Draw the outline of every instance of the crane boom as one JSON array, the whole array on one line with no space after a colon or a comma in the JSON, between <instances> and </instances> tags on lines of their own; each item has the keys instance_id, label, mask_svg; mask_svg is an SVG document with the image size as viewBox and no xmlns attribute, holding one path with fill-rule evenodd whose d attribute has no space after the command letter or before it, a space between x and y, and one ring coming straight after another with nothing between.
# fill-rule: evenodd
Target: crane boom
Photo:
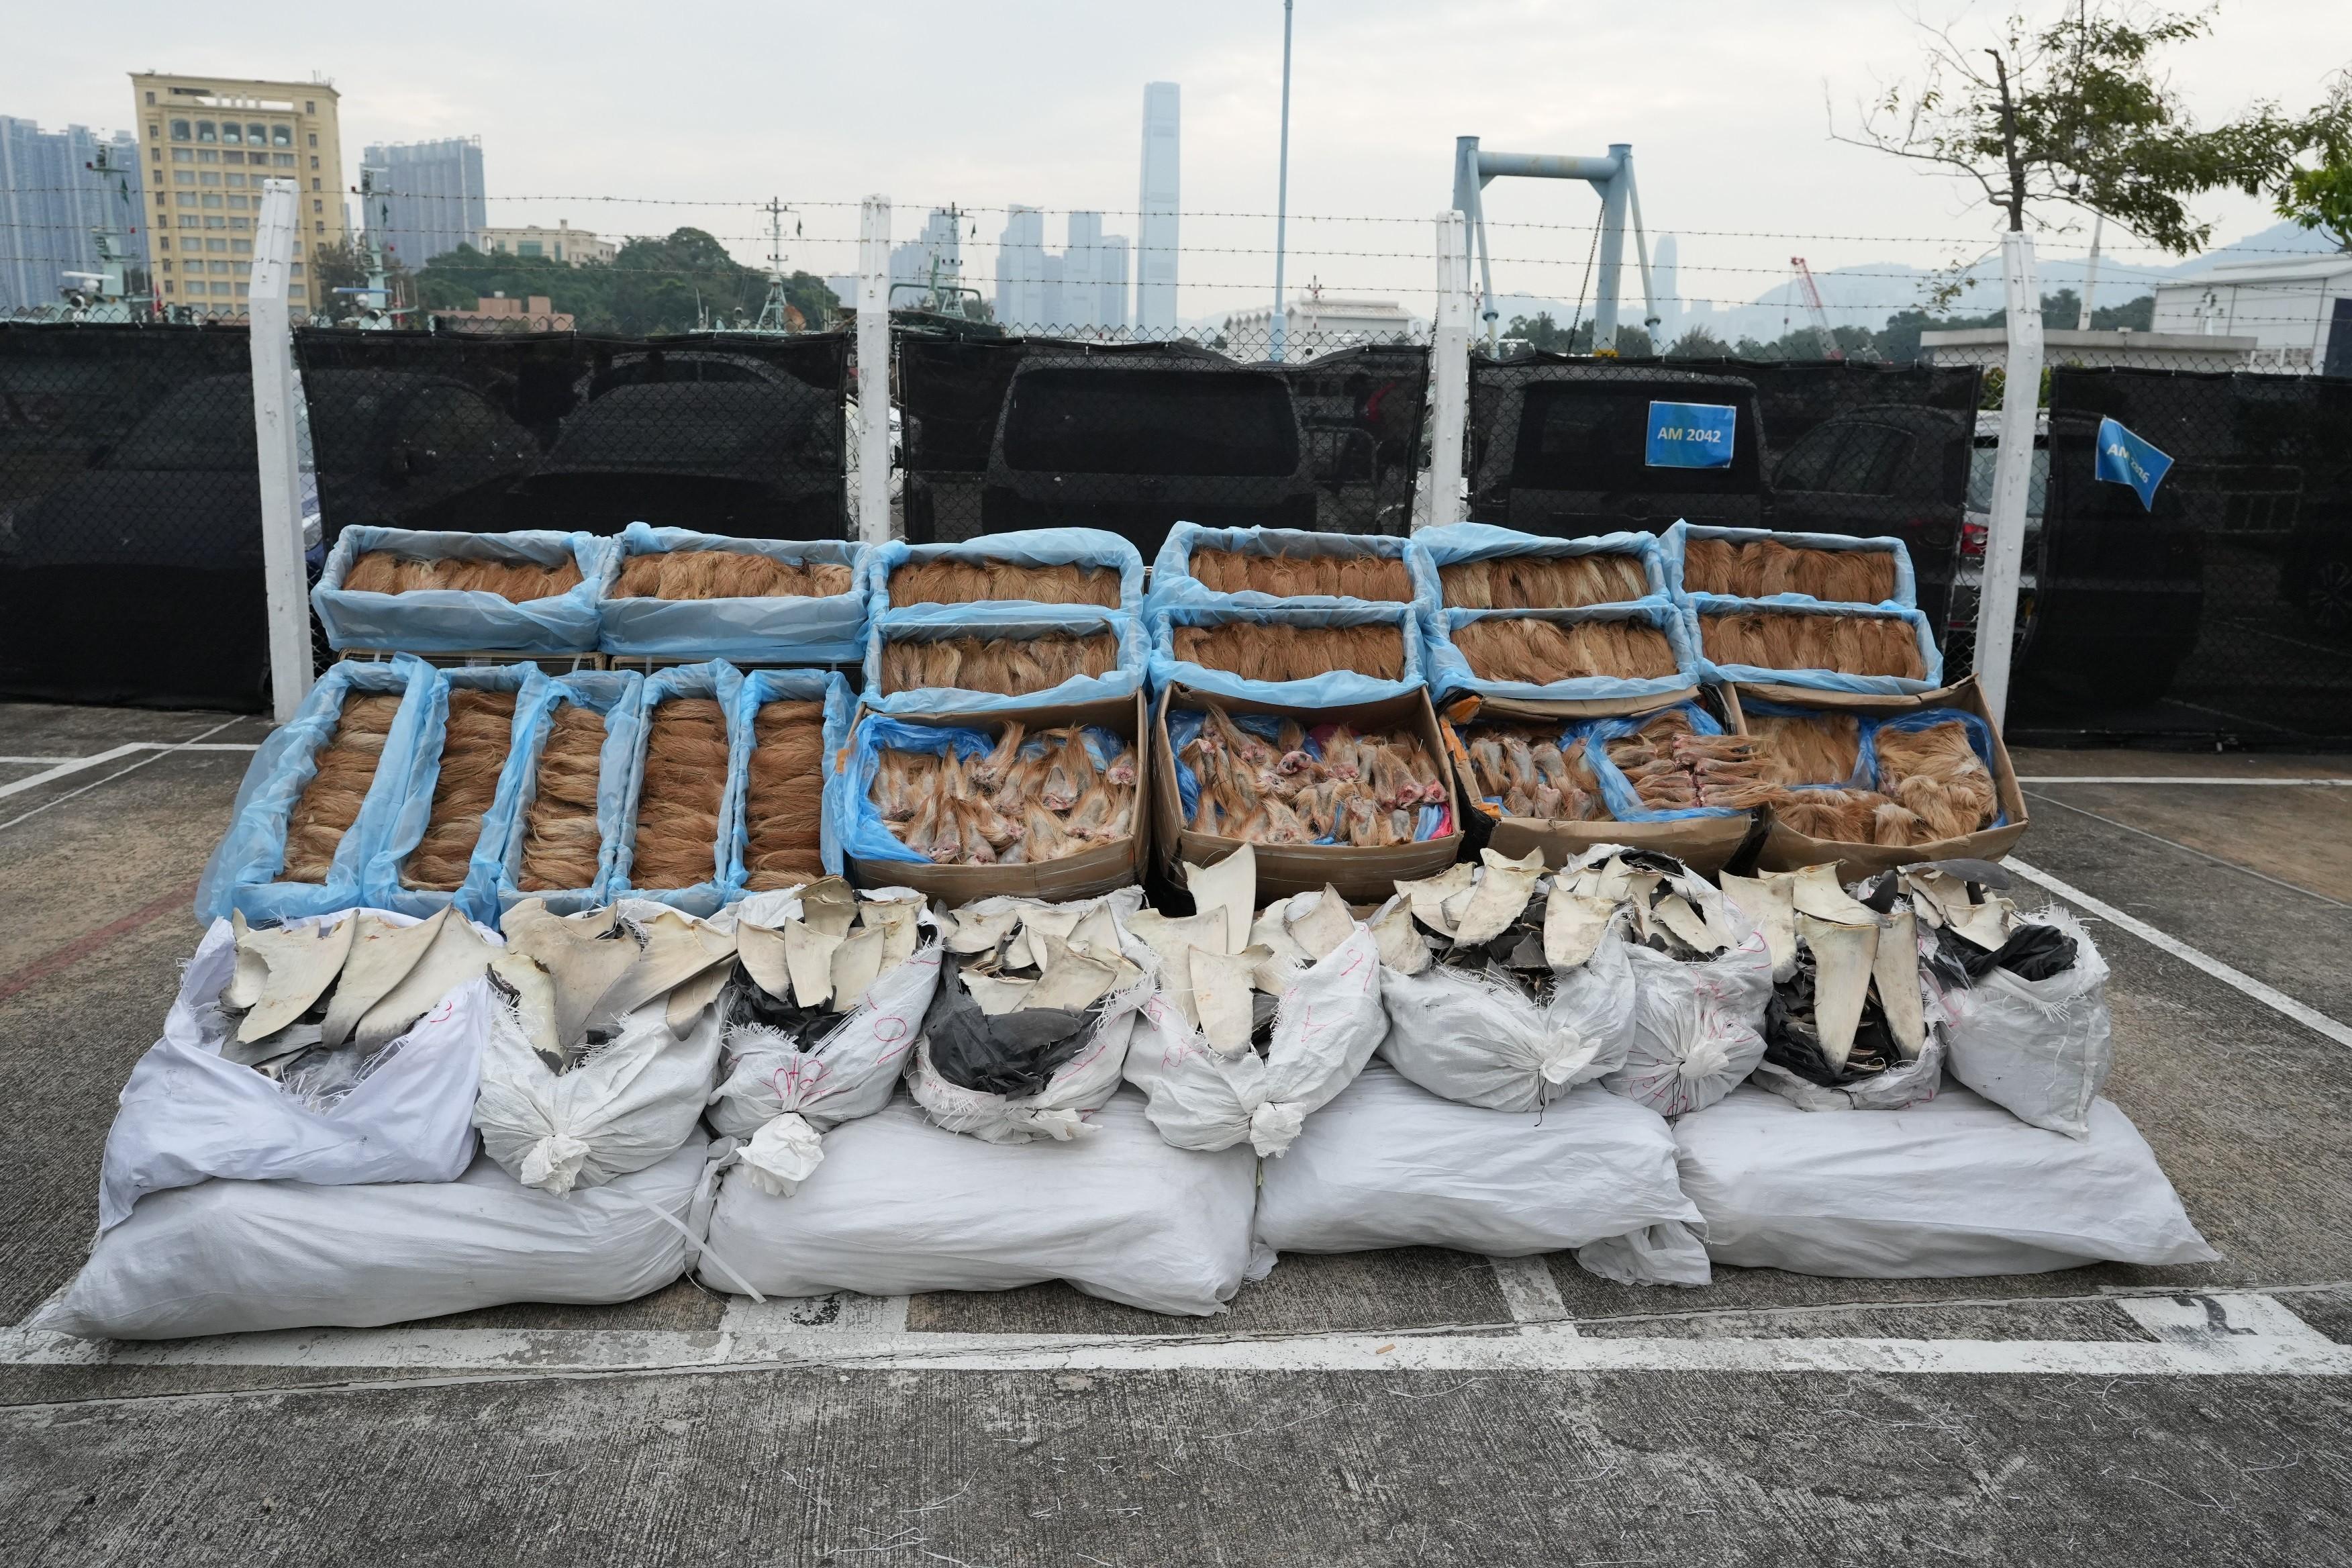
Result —
<instances>
[{"instance_id":1,"label":"crane boom","mask_svg":"<svg viewBox=\"0 0 2352 1568\"><path fill-rule=\"evenodd\" d=\"M1820 292L1803 257L1793 257L1791 260L1811 324L1822 346L1824 357L1831 361L1842 361L1844 356L1833 335Z\"/></svg>"}]
</instances>

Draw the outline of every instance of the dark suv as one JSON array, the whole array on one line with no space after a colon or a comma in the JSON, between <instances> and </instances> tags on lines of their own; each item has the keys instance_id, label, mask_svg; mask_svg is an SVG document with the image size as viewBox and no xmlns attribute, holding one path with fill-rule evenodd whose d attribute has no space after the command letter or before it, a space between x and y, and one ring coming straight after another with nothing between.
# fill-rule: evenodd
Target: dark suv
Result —
<instances>
[{"instance_id":1,"label":"dark suv","mask_svg":"<svg viewBox=\"0 0 2352 1568\"><path fill-rule=\"evenodd\" d=\"M1747 380L1661 368L1644 374L1578 375L1575 367L1513 360L1474 370L1470 516L1540 535L1575 537L1630 530L1660 532L1678 520L1725 526L1764 526L1760 429L1755 387ZM1648 407L1653 401L1725 405L1738 411L1731 464L1712 469L1649 467L1646 462Z\"/></svg>"}]
</instances>

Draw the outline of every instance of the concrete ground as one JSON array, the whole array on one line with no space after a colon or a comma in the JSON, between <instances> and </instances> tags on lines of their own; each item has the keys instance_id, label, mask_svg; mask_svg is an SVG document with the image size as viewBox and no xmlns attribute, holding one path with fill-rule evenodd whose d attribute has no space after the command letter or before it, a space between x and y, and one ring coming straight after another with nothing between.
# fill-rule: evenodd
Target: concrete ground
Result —
<instances>
[{"instance_id":1,"label":"concrete ground","mask_svg":"<svg viewBox=\"0 0 2352 1568\"><path fill-rule=\"evenodd\" d=\"M2352 779L2336 759L2019 752L2035 822L2019 858L2080 894L2112 968L2118 1062L2107 1092L2141 1127L2221 1261L2182 1269L2106 1267L2011 1279L1862 1282L1726 1268L1701 1292L1613 1287L1561 1258L1509 1263L1433 1250L1286 1260L1218 1320L1167 1321L1047 1287L993 1295L750 1304L679 1285L616 1309L508 1307L413 1327L105 1348L0 1329L0 1548L8 1563L893 1564L2038 1563L2328 1563L2352 1557L2352 788L2263 780ZM0 705L0 882L17 918L0 931L0 1321L16 1323L72 1277L91 1234L100 1157L116 1092L153 1035L197 933L187 903L250 753L266 730L254 719ZM70 772L63 762L146 744Z\"/></svg>"}]
</instances>

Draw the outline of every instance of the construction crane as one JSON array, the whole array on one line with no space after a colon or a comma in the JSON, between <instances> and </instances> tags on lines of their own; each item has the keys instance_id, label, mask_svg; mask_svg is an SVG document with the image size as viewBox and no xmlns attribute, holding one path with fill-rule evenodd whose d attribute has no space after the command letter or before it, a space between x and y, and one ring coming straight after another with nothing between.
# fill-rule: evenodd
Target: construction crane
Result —
<instances>
[{"instance_id":1,"label":"construction crane","mask_svg":"<svg viewBox=\"0 0 2352 1568\"><path fill-rule=\"evenodd\" d=\"M1811 325L1822 344L1825 359L1834 362L1843 361L1844 355L1834 338L1822 297L1805 259L1801 257L1793 257L1791 263Z\"/></svg>"}]
</instances>

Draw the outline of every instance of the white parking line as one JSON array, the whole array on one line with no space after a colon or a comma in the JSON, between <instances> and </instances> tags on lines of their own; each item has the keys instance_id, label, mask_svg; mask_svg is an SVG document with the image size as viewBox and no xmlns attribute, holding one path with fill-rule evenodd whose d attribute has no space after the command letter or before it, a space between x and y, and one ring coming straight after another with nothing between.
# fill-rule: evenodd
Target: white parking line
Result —
<instances>
[{"instance_id":1,"label":"white parking line","mask_svg":"<svg viewBox=\"0 0 2352 1568\"><path fill-rule=\"evenodd\" d=\"M1430 1331L1232 1337L936 1334L822 1328L698 1331L365 1330L305 1331L142 1344L94 1343L21 1327L0 1331L0 1365L240 1367L463 1373L521 1378L592 1373L704 1373L815 1366L848 1371L1119 1371L1280 1373L1345 1371L1692 1372L1731 1371L1948 1375L2220 1375L2352 1376L2352 1349L2322 1337L2273 1298L2248 1292L2138 1300L2126 1305L2157 1339L2146 1342L1856 1338L1601 1338L1580 1336L1570 1322L1544 1322Z\"/></svg>"},{"instance_id":2,"label":"white parking line","mask_svg":"<svg viewBox=\"0 0 2352 1568\"><path fill-rule=\"evenodd\" d=\"M2269 985L2032 866L2011 855L2004 860L2004 866L2083 912L2092 914L2178 958L2342 1046L2352 1048L2352 1029Z\"/></svg>"},{"instance_id":3,"label":"white parking line","mask_svg":"<svg viewBox=\"0 0 2352 1568\"><path fill-rule=\"evenodd\" d=\"M8 796L106 763L143 752L254 752L259 743L138 742L124 743L89 756L61 759L48 758L0 758L0 762L54 763L45 771L0 785L0 797ZM214 733L226 723L204 733Z\"/></svg>"},{"instance_id":4,"label":"white parking line","mask_svg":"<svg viewBox=\"0 0 2352 1568\"><path fill-rule=\"evenodd\" d=\"M1495 1257L1488 1258L1513 1321L1518 1323L1564 1323L1570 1316L1547 1259L1541 1257Z\"/></svg>"}]
</instances>

